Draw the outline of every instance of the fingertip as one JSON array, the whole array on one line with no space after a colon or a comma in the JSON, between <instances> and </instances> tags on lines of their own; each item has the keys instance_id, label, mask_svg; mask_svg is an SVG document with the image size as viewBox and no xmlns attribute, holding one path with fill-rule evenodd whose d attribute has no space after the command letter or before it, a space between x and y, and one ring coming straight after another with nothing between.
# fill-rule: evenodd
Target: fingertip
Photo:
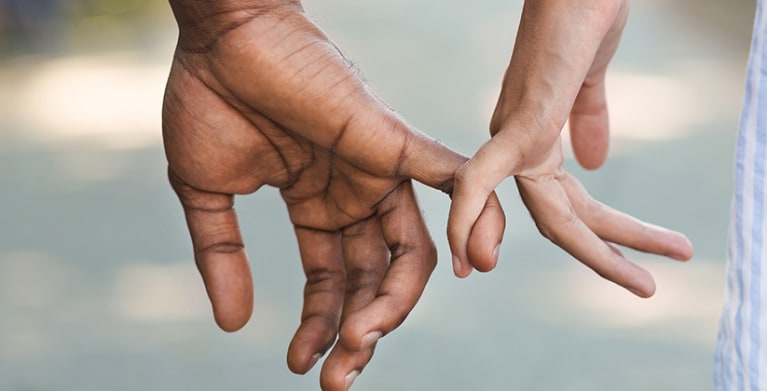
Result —
<instances>
[{"instance_id":1,"label":"fingertip","mask_svg":"<svg viewBox=\"0 0 767 391\"><path fill-rule=\"evenodd\" d=\"M242 328L250 319L253 309L253 287L248 263L243 251L233 254L219 254L215 257L204 257L205 261L198 263L212 307L215 321L220 328L227 332L233 332Z\"/></svg>"},{"instance_id":2,"label":"fingertip","mask_svg":"<svg viewBox=\"0 0 767 391\"><path fill-rule=\"evenodd\" d=\"M370 338L369 334L376 333L368 331L368 327L364 324L367 319L373 319L372 317L366 316L360 321L356 313L351 315L343 322L339 331L338 341L345 348L351 351L358 352L365 349L366 337ZM383 335L379 332L377 333L380 334L376 340Z\"/></svg>"},{"instance_id":3,"label":"fingertip","mask_svg":"<svg viewBox=\"0 0 767 391\"><path fill-rule=\"evenodd\" d=\"M322 353L316 353L310 357L306 364L300 367L291 367L290 363L288 364L289 368L293 373L302 375L307 373L313 368L323 355Z\"/></svg>"},{"instance_id":4,"label":"fingertip","mask_svg":"<svg viewBox=\"0 0 767 391\"><path fill-rule=\"evenodd\" d=\"M290 371L295 374L301 375L305 374L311 370L321 358L323 354L318 352L312 355L307 359L306 358L300 359L294 359L289 353L287 361L287 365Z\"/></svg>"},{"instance_id":5,"label":"fingertip","mask_svg":"<svg viewBox=\"0 0 767 391\"><path fill-rule=\"evenodd\" d=\"M602 166L607 158L609 146L609 118L604 94L603 85L599 85L594 88L583 88L574 105L569 121L572 147L576 160L584 169L595 170Z\"/></svg>"},{"instance_id":6,"label":"fingertip","mask_svg":"<svg viewBox=\"0 0 767 391\"><path fill-rule=\"evenodd\" d=\"M653 296L655 292L655 288L654 287L650 290L645 290L633 288L627 288L630 292L637 296L637 297L645 299L649 298Z\"/></svg>"},{"instance_id":7,"label":"fingertip","mask_svg":"<svg viewBox=\"0 0 767 391\"><path fill-rule=\"evenodd\" d=\"M629 277L629 281L623 286L637 296L641 298L650 298L656 293L656 284L651 274L646 270L632 263L627 263L632 271L633 275Z\"/></svg>"},{"instance_id":8,"label":"fingertip","mask_svg":"<svg viewBox=\"0 0 767 391\"><path fill-rule=\"evenodd\" d=\"M321 370L320 377L320 386L323 391L345 391L349 389L362 370L372 357L372 350L368 350L363 352L351 352L347 351L342 347L337 345L328 356Z\"/></svg>"},{"instance_id":9,"label":"fingertip","mask_svg":"<svg viewBox=\"0 0 767 391\"><path fill-rule=\"evenodd\" d=\"M643 268L625 258L621 250L614 243L604 242L611 251L613 256L612 261L614 265L611 272L607 273L607 269L601 271L594 269L601 276L621 286L638 297L643 298L648 298L653 296L656 290L656 284L651 273Z\"/></svg>"},{"instance_id":10,"label":"fingertip","mask_svg":"<svg viewBox=\"0 0 767 391\"><path fill-rule=\"evenodd\" d=\"M464 278L468 277L471 273L471 267L467 265L457 256L453 255L452 259L453 269L454 275L459 278Z\"/></svg>"},{"instance_id":11,"label":"fingertip","mask_svg":"<svg viewBox=\"0 0 767 391\"><path fill-rule=\"evenodd\" d=\"M579 132L573 129L571 123L571 141L575 159L580 166L587 170L595 170L601 167L606 161L608 153L608 140L605 138L601 140L599 136L587 139L586 135L579 135Z\"/></svg>"},{"instance_id":12,"label":"fingertip","mask_svg":"<svg viewBox=\"0 0 767 391\"><path fill-rule=\"evenodd\" d=\"M313 368L316 363L330 348L336 340L337 332L337 327L325 317L318 315L305 317L296 331L289 345L287 353L287 361L288 367L293 373L300 374L304 374Z\"/></svg>"},{"instance_id":13,"label":"fingertip","mask_svg":"<svg viewBox=\"0 0 767 391\"><path fill-rule=\"evenodd\" d=\"M253 309L253 295L252 286L248 274L247 278L230 278L232 284L225 287L215 283L209 283L208 290L213 310L214 319L217 325L223 330L227 332L234 332L245 326L251 317Z\"/></svg>"},{"instance_id":14,"label":"fingertip","mask_svg":"<svg viewBox=\"0 0 767 391\"><path fill-rule=\"evenodd\" d=\"M322 353L315 353L310 359L307 365L306 370L302 373L305 373L312 369L316 364L322 356Z\"/></svg>"},{"instance_id":15,"label":"fingertip","mask_svg":"<svg viewBox=\"0 0 767 391\"><path fill-rule=\"evenodd\" d=\"M343 376L346 376L342 374L331 373L336 371L329 364L327 359L322 368L320 376L320 386L321 390L326 391L345 391L345 380Z\"/></svg>"},{"instance_id":16,"label":"fingertip","mask_svg":"<svg viewBox=\"0 0 767 391\"><path fill-rule=\"evenodd\" d=\"M470 242L469 249L470 258L472 261L472 267L480 273L486 273L492 271L497 265L498 259L497 255L500 251L496 250L488 251L484 248L476 250L471 250L475 247ZM500 249L500 244L497 244L496 249Z\"/></svg>"},{"instance_id":17,"label":"fingertip","mask_svg":"<svg viewBox=\"0 0 767 391\"><path fill-rule=\"evenodd\" d=\"M357 369L352 371L344 377L345 389L345 390L349 390L356 379L359 375L360 373Z\"/></svg>"},{"instance_id":18,"label":"fingertip","mask_svg":"<svg viewBox=\"0 0 767 391\"><path fill-rule=\"evenodd\" d=\"M362 337L360 346L360 350L362 350L373 347L379 339L383 337L383 333L380 331L374 331L369 333L368 333Z\"/></svg>"},{"instance_id":19,"label":"fingertip","mask_svg":"<svg viewBox=\"0 0 767 391\"><path fill-rule=\"evenodd\" d=\"M355 315L353 315L344 322L339 333L339 341L344 348L354 352L360 352L374 346L385 334L379 330L368 331L369 328L364 325L362 321L355 321ZM365 316L365 318L370 318L369 316Z\"/></svg>"},{"instance_id":20,"label":"fingertip","mask_svg":"<svg viewBox=\"0 0 767 391\"><path fill-rule=\"evenodd\" d=\"M313 354L310 352L300 352L300 350L306 350L306 348L298 347L293 340L289 347L286 361L289 369L292 373L302 375L310 371L316 364L322 356L323 354L319 352Z\"/></svg>"},{"instance_id":21,"label":"fingertip","mask_svg":"<svg viewBox=\"0 0 767 391\"><path fill-rule=\"evenodd\" d=\"M648 273L648 278L642 283L637 286L630 288L626 288L637 296L644 299L652 297L656 291L656 285L654 280Z\"/></svg>"},{"instance_id":22,"label":"fingertip","mask_svg":"<svg viewBox=\"0 0 767 391\"><path fill-rule=\"evenodd\" d=\"M606 160L606 154L601 156L593 155L583 155L576 153L575 156L576 160L581 167L587 170L591 171L599 169L603 165Z\"/></svg>"},{"instance_id":23,"label":"fingertip","mask_svg":"<svg viewBox=\"0 0 767 391\"><path fill-rule=\"evenodd\" d=\"M467 271L469 272L461 273L454 273L455 276L460 279L464 279L468 278L471 274L471 270Z\"/></svg>"},{"instance_id":24,"label":"fingertip","mask_svg":"<svg viewBox=\"0 0 767 391\"><path fill-rule=\"evenodd\" d=\"M651 230L655 231L655 240L659 241L662 250L655 252L661 255L664 255L672 259L683 262L691 259L694 255L694 251L692 243L684 234L653 224L647 224Z\"/></svg>"},{"instance_id":25,"label":"fingertip","mask_svg":"<svg viewBox=\"0 0 767 391\"><path fill-rule=\"evenodd\" d=\"M693 246L691 242L686 236L682 234L678 234L679 236L676 247L674 251L670 256L672 259L680 261L687 261L691 259L694 255L694 250Z\"/></svg>"},{"instance_id":26,"label":"fingertip","mask_svg":"<svg viewBox=\"0 0 767 391\"><path fill-rule=\"evenodd\" d=\"M321 356L320 352L313 354L309 352L306 344L299 340L300 327L299 330L294 336L289 345L286 357L286 362L289 369L292 373L299 374L304 374L310 370L316 362ZM309 358L307 361L307 355Z\"/></svg>"},{"instance_id":27,"label":"fingertip","mask_svg":"<svg viewBox=\"0 0 767 391\"><path fill-rule=\"evenodd\" d=\"M214 311L214 319L219 328L226 332L235 332L243 328L249 321L252 311L252 301L250 307L246 309L242 308L235 311L227 312L225 310L221 311Z\"/></svg>"},{"instance_id":28,"label":"fingertip","mask_svg":"<svg viewBox=\"0 0 767 391\"><path fill-rule=\"evenodd\" d=\"M323 369L323 373L320 378L320 386L323 391L348 391L361 372L357 369L352 370L348 373L335 375L326 374L324 366Z\"/></svg>"}]
</instances>

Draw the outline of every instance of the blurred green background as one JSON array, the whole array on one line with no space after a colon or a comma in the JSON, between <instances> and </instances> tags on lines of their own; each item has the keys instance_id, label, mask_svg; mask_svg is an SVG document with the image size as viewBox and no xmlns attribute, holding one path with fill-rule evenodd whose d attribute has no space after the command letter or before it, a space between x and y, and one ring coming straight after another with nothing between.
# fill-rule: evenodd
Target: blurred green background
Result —
<instances>
[{"instance_id":1,"label":"blurred green background","mask_svg":"<svg viewBox=\"0 0 767 391\"><path fill-rule=\"evenodd\" d=\"M0 0L0 391L169 390L317 390L317 367L306 376L291 375L283 362L288 341L298 324L303 280L290 225L276 190L265 189L236 201L256 283L256 310L250 324L240 332L228 335L216 329L194 264L181 210L165 181L159 115L162 93L175 39L175 27L167 3L147 0ZM656 275L658 294L644 301L601 279L539 236L509 180L498 189L507 212L508 226L498 270L459 281L452 276L444 231L449 200L431 189L418 187L425 214L440 251L440 263L421 301L406 323L380 343L374 361L354 385L357 390L710 390L713 348L722 296L726 229L731 187L732 159L754 1L635 1L623 42L608 75L613 131L611 157L600 171L584 172L568 158L567 165L597 199L643 219L685 232L696 247L696 257L687 265L629 252L630 257ZM510 54L522 1L485 0L480 2L324 0L305 4L308 13L334 39L381 96L420 129L465 154L471 154L488 138L487 125Z\"/></svg>"}]
</instances>

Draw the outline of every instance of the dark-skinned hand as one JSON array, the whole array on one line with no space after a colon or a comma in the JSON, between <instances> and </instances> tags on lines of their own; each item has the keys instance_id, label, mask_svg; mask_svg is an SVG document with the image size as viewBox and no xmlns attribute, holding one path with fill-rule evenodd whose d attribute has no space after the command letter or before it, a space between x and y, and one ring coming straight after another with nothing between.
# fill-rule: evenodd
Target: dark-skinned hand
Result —
<instances>
[{"instance_id":1,"label":"dark-skinned hand","mask_svg":"<svg viewBox=\"0 0 767 391\"><path fill-rule=\"evenodd\" d=\"M371 358L377 340L400 325L419 299L437 260L436 252L416 202L410 178L450 193L454 171L467 160L413 129L366 87L333 43L304 14L298 1L170 0L179 28L179 39L167 85L163 109L163 132L170 181L182 204L193 243L195 259L213 307L214 316L222 330L239 330L251 316L253 301L252 279L234 208L234 194L252 194L264 185L279 187L295 231L306 279L301 323L288 349L288 368L297 373L305 373L330 349L319 378L323 391L346 390ZM503 235L504 217L495 195L491 195L470 237L468 256L477 267L489 271L497 262L494 251Z\"/></svg>"}]
</instances>

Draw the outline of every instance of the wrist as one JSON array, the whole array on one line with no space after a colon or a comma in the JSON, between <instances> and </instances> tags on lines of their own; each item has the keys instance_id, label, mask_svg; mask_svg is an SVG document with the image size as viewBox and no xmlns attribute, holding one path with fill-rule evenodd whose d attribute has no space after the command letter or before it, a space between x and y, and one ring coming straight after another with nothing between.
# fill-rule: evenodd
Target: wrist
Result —
<instances>
[{"instance_id":1,"label":"wrist","mask_svg":"<svg viewBox=\"0 0 767 391\"><path fill-rule=\"evenodd\" d=\"M218 39L221 35L257 18L273 16L286 11L291 12L302 11L302 6L300 0L168 0L179 28L179 46L191 50L198 50L208 47Z\"/></svg>"}]
</instances>

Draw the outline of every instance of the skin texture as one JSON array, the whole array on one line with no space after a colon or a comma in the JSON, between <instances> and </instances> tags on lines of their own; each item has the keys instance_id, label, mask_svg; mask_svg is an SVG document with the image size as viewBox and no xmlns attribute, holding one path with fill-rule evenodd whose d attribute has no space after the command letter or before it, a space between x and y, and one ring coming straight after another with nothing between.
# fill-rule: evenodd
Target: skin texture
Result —
<instances>
[{"instance_id":1,"label":"skin texture","mask_svg":"<svg viewBox=\"0 0 767 391\"><path fill-rule=\"evenodd\" d=\"M191 235L196 262L211 301L216 322L226 331L238 330L249 320L253 307L253 283L235 212L234 194L251 194L264 185L277 187L287 207L299 247L306 281L301 322L288 349L287 362L291 371L304 374L328 351L320 376L321 389L328 391L346 390L372 357L377 339L398 327L416 304L437 261L436 251L420 213L410 177L450 194L454 173L467 159L414 130L379 99L363 83L332 42L304 14L298 1L218 1L172 0L171 4L179 26L179 39L167 85L163 108L163 133L170 183L181 201ZM473 262L488 271L496 264L495 249L502 238L505 218L496 198L490 195L467 250Z\"/></svg>"},{"instance_id":2,"label":"skin texture","mask_svg":"<svg viewBox=\"0 0 767 391\"><path fill-rule=\"evenodd\" d=\"M569 118L573 149L578 162L587 169L597 169L607 157L609 133L608 116L605 94L605 72L619 42L628 14L628 2L623 0L527 0L524 6L514 51L503 81L502 90L490 124L492 138L457 172L448 225L448 237L454 258L455 275L467 276L473 268L479 269L468 254L466 245L489 195L507 177L514 176L521 196L540 232L546 237L602 276L642 297L649 297L655 292L655 283L648 272L625 259L614 243L646 252L667 256L677 260L689 260L692 256L692 245L683 235L638 220L593 200L577 180L562 168L561 130Z\"/></svg>"},{"instance_id":3,"label":"skin texture","mask_svg":"<svg viewBox=\"0 0 767 391\"><path fill-rule=\"evenodd\" d=\"M182 204L193 243L195 259L211 301L216 322L226 331L238 330L251 318L254 288L234 208L234 195L251 194L266 184L279 188L295 230L306 280L301 322L288 350L288 368L304 374L327 352L319 380L324 391L346 390L371 358L378 339L398 327L416 304L436 263L436 251L423 222L410 178L453 195L448 232L456 275L467 276L472 270L489 271L496 265L505 218L493 190L507 176L515 176L522 197L541 233L606 278L645 298L654 292L654 283L649 273L627 261L612 243L679 259L690 259L693 250L684 236L634 219L592 200L577 180L562 169L560 132L569 116L576 158L585 168L598 168L606 158L609 133L604 92L604 73L618 43L628 11L627 2L616 0L527 0L518 38L491 126L492 138L470 161L416 131L365 86L334 44L303 13L299 2L286 0L170 0L180 30L163 106L163 132L170 182Z\"/></svg>"}]
</instances>

